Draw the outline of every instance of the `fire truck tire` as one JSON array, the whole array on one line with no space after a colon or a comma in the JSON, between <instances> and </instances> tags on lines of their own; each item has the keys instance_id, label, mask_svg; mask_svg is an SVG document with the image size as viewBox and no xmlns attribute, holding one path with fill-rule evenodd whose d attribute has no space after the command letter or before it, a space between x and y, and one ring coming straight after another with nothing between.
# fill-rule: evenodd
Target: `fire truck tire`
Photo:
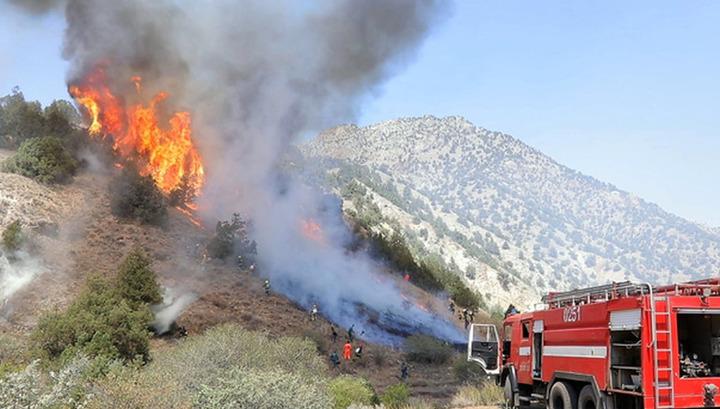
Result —
<instances>
[{"instance_id":1,"label":"fire truck tire","mask_svg":"<svg viewBox=\"0 0 720 409\"><path fill-rule=\"evenodd\" d=\"M581 389L578 399L578 409L599 409L600 405L597 401L595 393L592 385L587 385Z\"/></svg>"},{"instance_id":2,"label":"fire truck tire","mask_svg":"<svg viewBox=\"0 0 720 409\"><path fill-rule=\"evenodd\" d=\"M512 384L509 378L505 381L504 390L504 404L505 402L504 408L509 409L514 409L515 407L514 394Z\"/></svg>"},{"instance_id":3,"label":"fire truck tire","mask_svg":"<svg viewBox=\"0 0 720 409\"><path fill-rule=\"evenodd\" d=\"M549 396L549 409L577 409L577 396L575 391L572 386L562 381L558 381L551 388Z\"/></svg>"}]
</instances>

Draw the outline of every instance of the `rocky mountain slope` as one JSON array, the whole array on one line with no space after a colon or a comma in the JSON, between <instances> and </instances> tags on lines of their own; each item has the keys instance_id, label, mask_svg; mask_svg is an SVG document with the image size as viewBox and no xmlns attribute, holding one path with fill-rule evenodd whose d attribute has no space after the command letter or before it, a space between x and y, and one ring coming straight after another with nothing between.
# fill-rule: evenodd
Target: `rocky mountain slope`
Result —
<instances>
[{"instance_id":1,"label":"rocky mountain slope","mask_svg":"<svg viewBox=\"0 0 720 409\"><path fill-rule=\"evenodd\" d=\"M380 229L398 227L419 254L436 254L465 277L492 305L523 300L528 305L544 292L613 281L629 280L659 282L707 277L720 271L720 236L718 232L678 217L632 194L568 168L509 135L480 128L460 117L439 118L427 116L389 121L362 128L351 125L330 129L299 148L310 163L321 164L324 182L343 195L345 209L349 214L372 219Z\"/></svg>"}]
</instances>

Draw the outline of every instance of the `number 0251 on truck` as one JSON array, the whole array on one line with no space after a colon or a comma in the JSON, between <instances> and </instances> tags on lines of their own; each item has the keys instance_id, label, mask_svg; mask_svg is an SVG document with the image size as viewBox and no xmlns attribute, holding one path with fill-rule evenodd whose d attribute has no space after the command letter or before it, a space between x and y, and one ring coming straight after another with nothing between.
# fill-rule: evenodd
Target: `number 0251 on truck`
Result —
<instances>
[{"instance_id":1,"label":"number 0251 on truck","mask_svg":"<svg viewBox=\"0 0 720 409\"><path fill-rule=\"evenodd\" d=\"M544 308L523 314L511 308L507 312L500 332L494 325L474 324L469 329L468 360L478 362L487 374L495 376L503 389L507 407L538 406L554 409L674 409L720 407L720 278L655 287L648 284L618 283L560 293L551 293L543 297Z\"/></svg>"}]
</instances>

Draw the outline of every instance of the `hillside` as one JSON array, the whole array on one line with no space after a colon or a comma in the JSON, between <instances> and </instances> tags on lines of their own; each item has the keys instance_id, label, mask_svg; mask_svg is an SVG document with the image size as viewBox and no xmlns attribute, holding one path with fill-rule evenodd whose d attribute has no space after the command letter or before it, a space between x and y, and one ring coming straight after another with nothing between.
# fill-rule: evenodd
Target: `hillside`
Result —
<instances>
[{"instance_id":1,"label":"hillside","mask_svg":"<svg viewBox=\"0 0 720 409\"><path fill-rule=\"evenodd\" d=\"M338 127L324 132L299 148L311 164L319 164L322 181L344 196L346 213L372 219L382 230L398 225L419 254L437 254L458 271L493 304L522 301L529 305L543 292L612 281L629 280L659 282L706 277L717 273L720 266L720 236L718 232L678 217L636 196L564 166L509 135L480 128L460 117L439 118L427 116L389 121L362 128L352 125Z\"/></svg>"},{"instance_id":2,"label":"hillside","mask_svg":"<svg viewBox=\"0 0 720 409\"><path fill-rule=\"evenodd\" d=\"M245 330L261 332L275 340L290 336L311 339L317 346L321 362L328 366L327 373L333 377L345 374L367 378L378 393L398 382L398 366L404 355L400 350L367 342L363 361L342 364L339 370L331 371L326 357L334 350L341 351L345 329L336 327L341 335L336 343L330 341L331 323L322 318L312 323L308 312L280 294L264 295L262 276L243 270L232 264L204 260L196 250L207 242L212 231L195 225L180 211L171 208L167 225L163 228L120 220L111 214L107 187L111 176L105 172L83 171L68 185L45 186L23 176L0 172L0 232L14 220L20 220L30 233L35 247L28 260L9 262L0 253L0 334L13 336L23 341L36 326L38 319L43 313L68 306L81 290L87 277L93 273L113 278L117 266L133 247L139 246L146 250L153 260L153 268L158 274L160 284L178 294L193 294L195 299L179 317L176 323L186 328L191 339L221 325L236 324ZM413 365L412 375L408 383L414 397L437 402L448 402L460 385L450 366L418 363ZM173 335L152 339L152 352L154 356L176 348L179 342ZM0 161L14 152L0 150Z\"/></svg>"}]
</instances>

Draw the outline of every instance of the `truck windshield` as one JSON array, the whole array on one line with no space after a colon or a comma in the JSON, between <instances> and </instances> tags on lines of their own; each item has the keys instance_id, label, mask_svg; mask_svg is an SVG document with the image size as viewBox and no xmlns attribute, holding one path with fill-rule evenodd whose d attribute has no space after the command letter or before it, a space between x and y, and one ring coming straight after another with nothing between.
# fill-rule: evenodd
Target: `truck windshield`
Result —
<instances>
[{"instance_id":1,"label":"truck windshield","mask_svg":"<svg viewBox=\"0 0 720 409\"><path fill-rule=\"evenodd\" d=\"M482 327L476 328L473 332L473 342L498 342L497 334L493 326Z\"/></svg>"}]
</instances>

